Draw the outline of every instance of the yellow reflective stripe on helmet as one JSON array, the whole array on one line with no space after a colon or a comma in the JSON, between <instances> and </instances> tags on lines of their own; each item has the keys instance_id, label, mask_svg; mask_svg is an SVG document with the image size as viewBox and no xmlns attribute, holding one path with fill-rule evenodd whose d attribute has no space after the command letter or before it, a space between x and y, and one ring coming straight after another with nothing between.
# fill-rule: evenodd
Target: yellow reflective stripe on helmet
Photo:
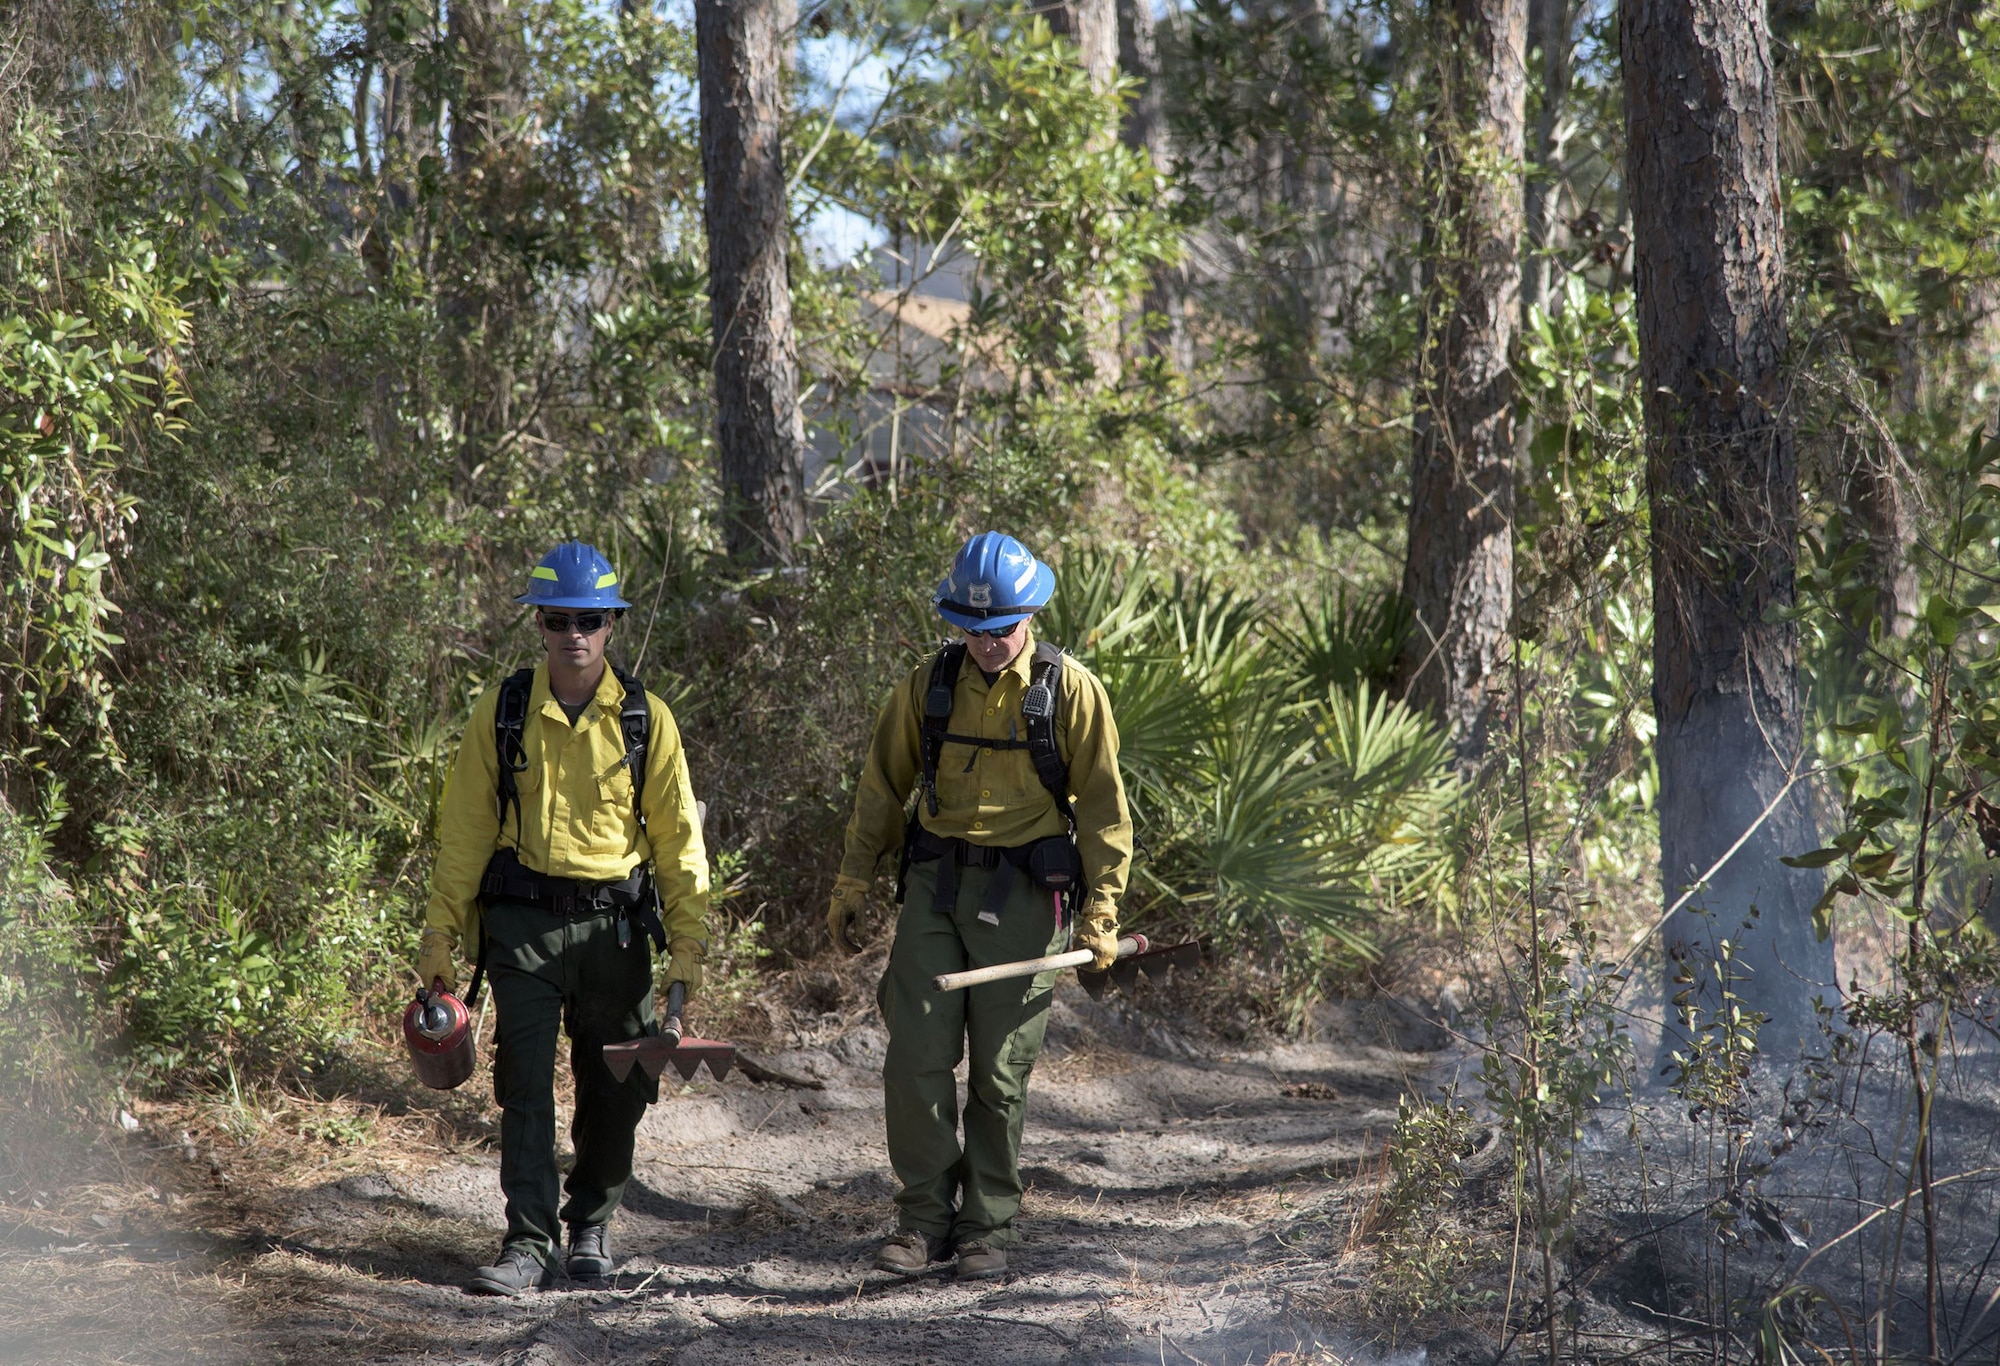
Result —
<instances>
[{"instance_id":1,"label":"yellow reflective stripe on helmet","mask_svg":"<svg viewBox=\"0 0 2000 1366\"><path fill-rule=\"evenodd\" d=\"M613 572L600 575L596 582L596 588L600 589L615 585L617 581L617 575Z\"/></svg>"},{"instance_id":2,"label":"yellow reflective stripe on helmet","mask_svg":"<svg viewBox=\"0 0 2000 1366\"><path fill-rule=\"evenodd\" d=\"M543 566L537 566L531 572L530 577L534 579L543 579L555 581L559 578L554 569Z\"/></svg>"}]
</instances>

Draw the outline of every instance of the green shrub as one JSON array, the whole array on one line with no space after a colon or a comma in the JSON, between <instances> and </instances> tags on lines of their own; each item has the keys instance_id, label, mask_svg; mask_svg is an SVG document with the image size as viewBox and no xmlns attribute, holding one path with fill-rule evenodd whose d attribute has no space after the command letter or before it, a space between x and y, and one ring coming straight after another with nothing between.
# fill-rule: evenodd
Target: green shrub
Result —
<instances>
[{"instance_id":1,"label":"green shrub","mask_svg":"<svg viewBox=\"0 0 2000 1366\"><path fill-rule=\"evenodd\" d=\"M1455 862L1446 835L1457 794L1448 744L1437 728L1380 692L1372 677L1392 660L1408 618L1386 595L1364 600L1329 584L1325 600L1299 599L1295 622L1213 576L1163 578L1140 562L1121 568L1106 558L1071 558L1045 620L1051 635L1070 642L1107 685L1120 733L1120 753L1144 854L1136 868L1131 913L1214 938L1220 948L1257 950L1311 983L1332 963L1374 954L1374 925L1389 911L1446 894Z\"/></svg>"}]
</instances>

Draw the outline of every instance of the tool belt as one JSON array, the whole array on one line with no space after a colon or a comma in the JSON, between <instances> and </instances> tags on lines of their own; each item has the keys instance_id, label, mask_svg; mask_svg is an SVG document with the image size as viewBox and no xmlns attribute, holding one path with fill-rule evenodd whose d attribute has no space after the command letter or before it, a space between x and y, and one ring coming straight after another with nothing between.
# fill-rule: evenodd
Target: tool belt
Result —
<instances>
[{"instance_id":1,"label":"tool belt","mask_svg":"<svg viewBox=\"0 0 2000 1366\"><path fill-rule=\"evenodd\" d=\"M1017 869L1027 872L1035 886L1060 895L1065 911L1058 917L1066 925L1068 913L1083 890L1084 882L1080 855L1068 834L1052 836L1023 845L1008 847L975 844L962 838L939 836L918 825L906 837L905 850L908 863L940 861L932 907L934 911L950 915L956 908L959 886L958 867L967 866L993 869L977 918L995 926L1012 892Z\"/></svg>"},{"instance_id":2,"label":"tool belt","mask_svg":"<svg viewBox=\"0 0 2000 1366\"><path fill-rule=\"evenodd\" d=\"M527 904L567 918L615 912L622 918L629 909L659 951L666 951L667 940L648 870L642 866L620 882L591 882L542 874L523 865L513 848L502 848L493 854L482 877L478 895L482 903L505 901Z\"/></svg>"}]
</instances>

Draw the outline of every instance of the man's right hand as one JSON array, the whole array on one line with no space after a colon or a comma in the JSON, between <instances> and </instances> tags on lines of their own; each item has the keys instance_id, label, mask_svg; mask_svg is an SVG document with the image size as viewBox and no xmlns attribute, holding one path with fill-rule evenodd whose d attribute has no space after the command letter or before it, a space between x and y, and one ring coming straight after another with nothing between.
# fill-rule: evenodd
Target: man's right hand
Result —
<instances>
[{"instance_id":1,"label":"man's right hand","mask_svg":"<svg viewBox=\"0 0 2000 1366\"><path fill-rule=\"evenodd\" d=\"M429 990L437 980L441 978L445 991L456 994L458 983L454 952L456 938L447 931L426 928L421 938L415 968L422 989Z\"/></svg>"},{"instance_id":2,"label":"man's right hand","mask_svg":"<svg viewBox=\"0 0 2000 1366\"><path fill-rule=\"evenodd\" d=\"M1090 950L1095 956L1088 969L1095 972L1107 971L1117 960L1119 938L1115 908L1094 904L1087 907L1077 920L1073 941L1077 948Z\"/></svg>"},{"instance_id":3,"label":"man's right hand","mask_svg":"<svg viewBox=\"0 0 2000 1366\"><path fill-rule=\"evenodd\" d=\"M863 947L856 935L857 922L862 914L869 885L858 879L846 876L838 876L833 890L827 916L828 931L836 946L844 953L851 956L860 953Z\"/></svg>"}]
</instances>

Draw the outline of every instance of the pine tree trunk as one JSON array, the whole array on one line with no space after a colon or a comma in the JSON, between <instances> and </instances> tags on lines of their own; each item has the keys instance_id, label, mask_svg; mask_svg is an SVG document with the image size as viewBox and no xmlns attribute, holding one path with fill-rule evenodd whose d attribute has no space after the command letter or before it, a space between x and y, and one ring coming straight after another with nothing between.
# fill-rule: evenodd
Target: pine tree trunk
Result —
<instances>
[{"instance_id":1,"label":"pine tree trunk","mask_svg":"<svg viewBox=\"0 0 2000 1366\"><path fill-rule=\"evenodd\" d=\"M523 150L513 134L524 105L528 62L519 0L463 0L448 7L447 36L459 81L452 97L449 148L461 229L451 234L447 292L442 310L450 326L454 347L448 366L458 410L459 465L462 485L468 492L474 475L508 439L514 425L516 321L527 307L532 286L517 255L508 250L502 226L521 209Z\"/></svg>"},{"instance_id":2,"label":"pine tree trunk","mask_svg":"<svg viewBox=\"0 0 2000 1366\"><path fill-rule=\"evenodd\" d=\"M1547 302L1550 271L1546 253L1551 241L1554 210L1562 186L1560 120L1570 84L1572 11L1568 0L1531 0L1529 46L1539 57L1542 71L1541 94L1530 154L1532 174L1527 181L1521 304L1524 324L1530 310Z\"/></svg>"},{"instance_id":3,"label":"pine tree trunk","mask_svg":"<svg viewBox=\"0 0 2000 1366\"><path fill-rule=\"evenodd\" d=\"M1124 76L1138 83L1138 89L1126 111L1120 137L1129 146L1145 154L1158 174L1165 175L1171 170L1173 156L1171 135L1167 124L1151 0L1118 0L1118 67ZM1153 268L1141 306L1143 341L1148 354L1162 357L1182 372L1191 368L1183 308L1184 285L1181 266L1161 264Z\"/></svg>"},{"instance_id":4,"label":"pine tree trunk","mask_svg":"<svg viewBox=\"0 0 2000 1366\"><path fill-rule=\"evenodd\" d=\"M787 265L788 213L780 134L786 46L794 37L787 20L797 9L771 0L696 0L695 11L700 93L700 134L706 187L704 215L708 243L716 410L726 548L734 558L765 565L789 562L806 529L804 494L804 441Z\"/></svg>"},{"instance_id":5,"label":"pine tree trunk","mask_svg":"<svg viewBox=\"0 0 2000 1366\"><path fill-rule=\"evenodd\" d=\"M1119 31L1117 0L1067 0L1047 6L1044 12L1054 32L1071 38L1077 45L1079 62L1096 90L1108 92L1116 78L1119 54ZM1086 344L1096 384L1103 386L1116 385L1123 371L1118 319L1111 298L1101 289L1086 285L1081 292Z\"/></svg>"},{"instance_id":6,"label":"pine tree trunk","mask_svg":"<svg viewBox=\"0 0 2000 1366\"><path fill-rule=\"evenodd\" d=\"M1454 0L1450 29L1439 46L1444 55L1432 165L1433 211L1425 231L1424 316L1411 469L1411 505L1404 590L1418 620L1401 666L1405 695L1447 724L1463 766L1477 763L1485 750L1490 688L1507 640L1513 597L1513 387L1508 354L1518 327L1527 0Z\"/></svg>"},{"instance_id":7,"label":"pine tree trunk","mask_svg":"<svg viewBox=\"0 0 2000 1366\"><path fill-rule=\"evenodd\" d=\"M1756 830L1665 927L1671 974L1684 965L1712 1009L1717 940L1733 941L1735 990L1772 1019L1765 1050L1784 1058L1812 1035L1811 996L1833 997L1832 946L1817 941L1808 916L1823 874L1786 868L1778 860L1818 844L1805 783L1786 782L1804 764L1796 628L1777 616L1793 605L1799 494L1793 434L1785 413L1785 317L1775 98L1764 10L1759 0L1621 0L1621 18L1654 583L1654 703L1658 724L1659 812L1664 893L1670 906L1756 825Z\"/></svg>"}]
</instances>

